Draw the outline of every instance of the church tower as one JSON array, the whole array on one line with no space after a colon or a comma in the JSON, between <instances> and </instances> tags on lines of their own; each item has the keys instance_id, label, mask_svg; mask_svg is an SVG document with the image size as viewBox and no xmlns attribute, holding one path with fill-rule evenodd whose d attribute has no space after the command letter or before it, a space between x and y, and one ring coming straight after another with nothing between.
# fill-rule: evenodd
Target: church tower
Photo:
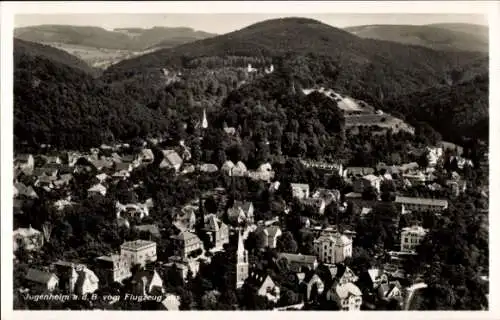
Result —
<instances>
[{"instance_id":1,"label":"church tower","mask_svg":"<svg viewBox=\"0 0 500 320\"><path fill-rule=\"evenodd\" d=\"M206 115L206 111L204 108L203 112L202 127L204 129L206 129L208 127L208 123Z\"/></svg>"},{"instance_id":2,"label":"church tower","mask_svg":"<svg viewBox=\"0 0 500 320\"><path fill-rule=\"evenodd\" d=\"M236 288L238 289L242 287L249 274L248 251L244 248L243 237L240 230L238 230L238 245L237 250L236 273Z\"/></svg>"}]
</instances>

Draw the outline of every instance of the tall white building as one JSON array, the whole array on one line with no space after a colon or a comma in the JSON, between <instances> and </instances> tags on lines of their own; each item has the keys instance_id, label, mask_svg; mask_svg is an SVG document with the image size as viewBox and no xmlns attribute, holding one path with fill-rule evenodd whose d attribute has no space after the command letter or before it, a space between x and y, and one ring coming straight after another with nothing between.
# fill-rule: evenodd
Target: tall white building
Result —
<instances>
[{"instance_id":1,"label":"tall white building","mask_svg":"<svg viewBox=\"0 0 500 320\"><path fill-rule=\"evenodd\" d=\"M352 256L352 239L345 235L338 233L332 234L334 235L326 234L322 235L314 241L314 249L316 254L321 262L330 264L339 263L343 262L346 258Z\"/></svg>"},{"instance_id":2,"label":"tall white building","mask_svg":"<svg viewBox=\"0 0 500 320\"><path fill-rule=\"evenodd\" d=\"M411 227L403 228L401 232L401 252L414 252L416 248L421 242L423 238L424 238L428 231L420 226L413 226Z\"/></svg>"}]
</instances>

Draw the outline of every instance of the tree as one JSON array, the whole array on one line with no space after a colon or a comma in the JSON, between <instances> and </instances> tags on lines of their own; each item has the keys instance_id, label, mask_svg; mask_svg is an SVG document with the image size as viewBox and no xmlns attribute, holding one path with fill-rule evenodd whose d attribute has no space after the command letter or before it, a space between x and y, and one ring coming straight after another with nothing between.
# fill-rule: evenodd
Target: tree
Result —
<instances>
[{"instance_id":1,"label":"tree","mask_svg":"<svg viewBox=\"0 0 500 320\"><path fill-rule=\"evenodd\" d=\"M364 189L362 194L362 198L365 200L376 200L378 197L378 193L376 189L374 187L370 186L370 187Z\"/></svg>"},{"instance_id":2,"label":"tree","mask_svg":"<svg viewBox=\"0 0 500 320\"><path fill-rule=\"evenodd\" d=\"M277 248L279 252L294 253L296 253L298 248L297 242L295 240L292 233L289 231L283 233L283 235L278 238L277 244Z\"/></svg>"}]
</instances>

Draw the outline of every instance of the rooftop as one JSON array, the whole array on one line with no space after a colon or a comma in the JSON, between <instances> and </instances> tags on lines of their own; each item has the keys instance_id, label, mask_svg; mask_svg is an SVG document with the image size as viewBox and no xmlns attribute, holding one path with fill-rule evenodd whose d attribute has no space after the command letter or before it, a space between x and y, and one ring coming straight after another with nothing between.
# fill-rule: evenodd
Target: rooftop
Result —
<instances>
[{"instance_id":1,"label":"rooftop","mask_svg":"<svg viewBox=\"0 0 500 320\"><path fill-rule=\"evenodd\" d=\"M439 206L446 206L448 205L448 201L439 199L423 198L407 197L396 196L395 202L405 204L405 203L410 204L432 205Z\"/></svg>"},{"instance_id":2,"label":"rooftop","mask_svg":"<svg viewBox=\"0 0 500 320\"><path fill-rule=\"evenodd\" d=\"M25 278L28 280L39 283L45 284L53 277L58 277L54 275L54 274L46 272L37 269L29 268Z\"/></svg>"},{"instance_id":3,"label":"rooftop","mask_svg":"<svg viewBox=\"0 0 500 320\"><path fill-rule=\"evenodd\" d=\"M121 245L121 248L124 249L136 250L140 249L154 245L156 245L156 242L139 239L139 240L132 241L126 242Z\"/></svg>"},{"instance_id":4,"label":"rooftop","mask_svg":"<svg viewBox=\"0 0 500 320\"><path fill-rule=\"evenodd\" d=\"M317 260L316 256L287 253L280 253L279 255L280 259L281 257L285 258L290 262L303 263L312 264L316 262Z\"/></svg>"}]
</instances>

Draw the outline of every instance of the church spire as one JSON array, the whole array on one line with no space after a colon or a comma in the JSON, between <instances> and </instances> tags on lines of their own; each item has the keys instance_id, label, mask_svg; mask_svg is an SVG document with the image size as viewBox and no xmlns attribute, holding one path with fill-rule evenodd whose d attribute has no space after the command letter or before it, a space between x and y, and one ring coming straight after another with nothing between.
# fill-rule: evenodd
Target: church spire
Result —
<instances>
[{"instance_id":1,"label":"church spire","mask_svg":"<svg viewBox=\"0 0 500 320\"><path fill-rule=\"evenodd\" d=\"M206 129L208 127L208 123L206 115L206 111L204 108L203 112L202 127L204 129Z\"/></svg>"},{"instance_id":2,"label":"church spire","mask_svg":"<svg viewBox=\"0 0 500 320\"><path fill-rule=\"evenodd\" d=\"M238 230L238 245L237 249L236 274L236 288L241 288L248 276L249 271L248 256L248 251L244 247L243 237L240 230Z\"/></svg>"}]
</instances>

